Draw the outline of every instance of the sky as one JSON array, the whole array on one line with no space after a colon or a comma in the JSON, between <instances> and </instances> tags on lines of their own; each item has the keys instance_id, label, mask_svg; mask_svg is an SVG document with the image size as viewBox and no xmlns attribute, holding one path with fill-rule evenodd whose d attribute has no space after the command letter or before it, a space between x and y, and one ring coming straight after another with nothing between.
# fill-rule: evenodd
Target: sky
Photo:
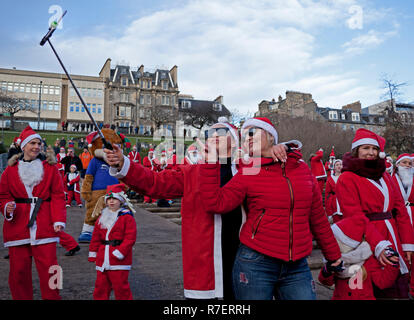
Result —
<instances>
[{"instance_id":1,"label":"sky","mask_svg":"<svg viewBox=\"0 0 414 320\"><path fill-rule=\"evenodd\" d=\"M61 28L54 33L52 42L70 73L97 76L107 58L112 58L112 69L118 64L128 64L134 71L142 64L147 71L157 68L171 69L174 65L178 65L178 82L180 93L193 95L197 99L213 100L221 94L228 109L250 114L258 110L258 104L263 100L283 98L288 90L310 93L319 107L340 108L344 105L360 100L363 108L384 100L381 78L385 75L396 83L407 82L401 89L400 102L414 102L414 70L412 60L414 49L414 1L406 0L248 0L143 1L139 0L59 0L15 0L3 2L0 14L0 67L64 73L48 45L42 47L38 44L48 28L50 19L61 10L68 10Z\"/></svg>"}]
</instances>

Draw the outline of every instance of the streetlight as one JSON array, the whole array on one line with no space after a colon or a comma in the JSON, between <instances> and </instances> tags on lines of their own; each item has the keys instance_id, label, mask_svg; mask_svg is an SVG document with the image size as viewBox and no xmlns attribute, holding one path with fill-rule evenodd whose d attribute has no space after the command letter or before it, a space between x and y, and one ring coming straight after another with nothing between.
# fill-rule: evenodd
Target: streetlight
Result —
<instances>
[{"instance_id":1,"label":"streetlight","mask_svg":"<svg viewBox=\"0 0 414 320\"><path fill-rule=\"evenodd\" d=\"M40 120L41 104L41 97L42 85L42 81L40 81L39 92L39 99L38 114L38 121L37 130L41 129L40 128Z\"/></svg>"}]
</instances>

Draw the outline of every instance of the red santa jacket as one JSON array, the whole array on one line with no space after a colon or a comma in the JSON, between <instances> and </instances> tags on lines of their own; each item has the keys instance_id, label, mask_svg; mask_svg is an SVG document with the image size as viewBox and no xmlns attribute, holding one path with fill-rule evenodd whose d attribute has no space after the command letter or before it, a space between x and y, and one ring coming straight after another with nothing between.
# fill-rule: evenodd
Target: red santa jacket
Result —
<instances>
[{"instance_id":1,"label":"red santa jacket","mask_svg":"<svg viewBox=\"0 0 414 320\"><path fill-rule=\"evenodd\" d=\"M367 221L366 241L370 244L372 252L378 257L383 250L392 243L400 255L400 268L402 273L407 273L408 271L406 262L402 258L403 251L414 251L414 236L407 211L405 207L404 202L400 194L388 173L384 173L382 177L378 182L358 175L350 171L345 171L339 178L336 187L336 194L344 218L356 215L363 215ZM368 216L374 213L381 213L384 212L393 212L394 218L383 220L379 220L369 221Z\"/></svg>"},{"instance_id":2,"label":"red santa jacket","mask_svg":"<svg viewBox=\"0 0 414 320\"><path fill-rule=\"evenodd\" d=\"M405 190L400 178L399 178L398 174L393 174L392 178L403 199L405 203L407 211L409 215L411 224L414 226L414 215L413 217L414 211L414 189L413 187L414 181L408 189L407 191Z\"/></svg>"},{"instance_id":3,"label":"red santa jacket","mask_svg":"<svg viewBox=\"0 0 414 320\"><path fill-rule=\"evenodd\" d=\"M67 191L73 191L79 193L80 193L80 175L77 173L67 173L64 178L65 187Z\"/></svg>"},{"instance_id":4,"label":"red santa jacket","mask_svg":"<svg viewBox=\"0 0 414 320\"><path fill-rule=\"evenodd\" d=\"M131 211L125 207L118 210L118 211L116 220L109 229L103 228L100 222L101 217L96 221L89 249L89 255L88 260L91 262L96 262L96 269L100 271L111 270L130 270L132 263L132 248L136 241L137 231L136 222ZM105 244L104 241L112 241L115 240L120 240L120 244L113 243ZM110 210L106 208L103 210Z\"/></svg>"},{"instance_id":5,"label":"red santa jacket","mask_svg":"<svg viewBox=\"0 0 414 320\"><path fill-rule=\"evenodd\" d=\"M60 225L65 226L66 218L65 197L63 187L63 182L56 166L45 161L42 161L43 169L43 176L41 181L31 189L24 185L19 175L18 169L20 161L16 161L13 165L8 166L1 176L0 183L0 209L5 217L3 229L3 238L5 247L29 244L36 245L59 241L58 235L54 230L54 225ZM19 198L32 198L38 197L44 200L37 214L36 223L29 229L27 225L33 212L35 205L34 203L17 203L11 219L6 216L5 208L8 203L14 201Z\"/></svg>"},{"instance_id":6,"label":"red santa jacket","mask_svg":"<svg viewBox=\"0 0 414 320\"><path fill-rule=\"evenodd\" d=\"M342 216L342 214L336 195L336 183L339 177L339 176L332 175L328 177L325 189L325 207L326 213L328 216L337 215Z\"/></svg>"},{"instance_id":7,"label":"red santa jacket","mask_svg":"<svg viewBox=\"0 0 414 320\"><path fill-rule=\"evenodd\" d=\"M115 176L134 190L141 194L159 199L181 198L181 215L182 249L184 294L186 298L203 299L219 298L223 297L223 285L221 231L221 216L207 213L201 204L201 194L195 191L199 174L200 165L178 166L177 170L165 170L157 172L138 164L130 162L128 158L124 157L124 166L119 174ZM115 174L111 167L111 175ZM233 173L237 170L233 166Z\"/></svg>"},{"instance_id":8,"label":"red santa jacket","mask_svg":"<svg viewBox=\"0 0 414 320\"><path fill-rule=\"evenodd\" d=\"M311 169L312 174L314 175L316 179L325 179L327 178L327 174L323 163L322 160L323 155L323 151L320 150L315 153L315 156L310 159Z\"/></svg>"},{"instance_id":9,"label":"red santa jacket","mask_svg":"<svg viewBox=\"0 0 414 320\"><path fill-rule=\"evenodd\" d=\"M373 284L380 289L385 289L391 287L395 282L399 274L399 269L390 265L383 267L374 256L372 256L362 265L366 272L366 276L365 280L357 277L342 279L337 277L333 274L326 278L321 270L318 279L322 284L330 286L335 285L335 287L332 300L376 300L373 291Z\"/></svg>"},{"instance_id":10,"label":"red santa jacket","mask_svg":"<svg viewBox=\"0 0 414 320\"><path fill-rule=\"evenodd\" d=\"M201 196L203 205L208 213L226 213L244 202L246 203L247 219L240 232L240 241L247 246L266 255L285 261L296 261L311 254L313 237L317 240L326 259L335 261L341 257L338 245L334 237L322 205L322 200L319 188L307 165L298 154L289 153L286 164L274 163L272 159L262 158L257 168L253 167L257 172L243 174L240 170L225 187L220 188L220 167L216 164L202 164L197 191Z\"/></svg>"},{"instance_id":11,"label":"red santa jacket","mask_svg":"<svg viewBox=\"0 0 414 320\"><path fill-rule=\"evenodd\" d=\"M157 158L154 158L150 160L148 156L147 156L143 158L143 163L142 161L143 166L150 169L151 170L155 171L159 171L159 166L154 160Z\"/></svg>"},{"instance_id":12,"label":"red santa jacket","mask_svg":"<svg viewBox=\"0 0 414 320\"><path fill-rule=\"evenodd\" d=\"M141 157L139 152L137 151L131 151L128 155L128 156L131 161L141 163Z\"/></svg>"}]
</instances>

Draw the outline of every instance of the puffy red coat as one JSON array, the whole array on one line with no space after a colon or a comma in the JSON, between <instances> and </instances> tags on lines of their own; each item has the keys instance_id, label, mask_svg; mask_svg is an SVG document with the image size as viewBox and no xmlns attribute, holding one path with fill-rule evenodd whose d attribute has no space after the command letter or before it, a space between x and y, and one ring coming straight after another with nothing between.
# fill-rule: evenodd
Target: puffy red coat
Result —
<instances>
[{"instance_id":1,"label":"puffy red coat","mask_svg":"<svg viewBox=\"0 0 414 320\"><path fill-rule=\"evenodd\" d=\"M136 242L137 230L135 219L128 209L120 209L117 218L112 226L108 229L104 229L99 223L100 219L96 222L89 248L89 255L88 260L91 262L96 262L96 269L100 271L109 270L130 270L132 263L132 248ZM102 244L102 240L122 240L122 243L118 246ZM121 255L117 254L117 251L122 254Z\"/></svg>"},{"instance_id":2,"label":"puffy red coat","mask_svg":"<svg viewBox=\"0 0 414 320\"><path fill-rule=\"evenodd\" d=\"M325 277L321 269L318 279L322 284L330 286L335 285L335 287L332 300L375 300L373 289L373 283L380 289L390 288L395 282L399 274L399 269L390 265L383 267L382 266L375 257L372 256L364 263L363 268L365 268L366 274L365 280L354 276L354 278L340 279L333 274L329 277ZM357 281L361 282L359 286ZM351 282L352 286L349 285Z\"/></svg>"},{"instance_id":3,"label":"puffy red coat","mask_svg":"<svg viewBox=\"0 0 414 320\"><path fill-rule=\"evenodd\" d=\"M4 214L7 203L13 201L17 198L25 198L38 197L45 200L41 205L36 218L36 222L30 230L27 225L35 204L21 203L17 203L16 208L13 213L13 218L9 221L5 219L3 227L3 238L5 247L27 244L35 245L53 242L58 242L58 236L54 229L54 223L65 226L66 220L65 195L64 196L63 182L56 166L51 164L44 160L43 165L44 172L42 181L35 186L31 192L25 186L19 176L18 169L18 160L14 165L8 166L1 176L0 183L0 210Z\"/></svg>"},{"instance_id":4,"label":"puffy red coat","mask_svg":"<svg viewBox=\"0 0 414 320\"><path fill-rule=\"evenodd\" d=\"M209 164L201 165L200 176L197 192L201 194L203 205L209 213L227 213L244 202L247 213L247 219L240 232L240 241L247 246L266 255L286 261L294 261L310 255L312 250L312 237L314 237L321 246L324 256L329 260L336 260L340 258L341 254L322 205L322 198L316 181L305 162L301 159L300 155L290 153L286 164L274 163L272 159L267 158L260 159L258 166L254 165L246 170L240 170L231 181L221 188L219 183L220 173L219 164Z\"/></svg>"}]
</instances>

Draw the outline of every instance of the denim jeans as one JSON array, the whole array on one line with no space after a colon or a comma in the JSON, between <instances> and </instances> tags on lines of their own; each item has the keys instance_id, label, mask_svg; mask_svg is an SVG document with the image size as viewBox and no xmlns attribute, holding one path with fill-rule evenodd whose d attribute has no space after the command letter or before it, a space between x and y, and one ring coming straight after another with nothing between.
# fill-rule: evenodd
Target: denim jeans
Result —
<instances>
[{"instance_id":1,"label":"denim jeans","mask_svg":"<svg viewBox=\"0 0 414 320\"><path fill-rule=\"evenodd\" d=\"M316 300L315 285L306 258L291 262L286 262L260 253L242 244L241 244L238 250L233 269L233 287L236 300L271 300L274 298L282 300Z\"/></svg>"}]
</instances>

